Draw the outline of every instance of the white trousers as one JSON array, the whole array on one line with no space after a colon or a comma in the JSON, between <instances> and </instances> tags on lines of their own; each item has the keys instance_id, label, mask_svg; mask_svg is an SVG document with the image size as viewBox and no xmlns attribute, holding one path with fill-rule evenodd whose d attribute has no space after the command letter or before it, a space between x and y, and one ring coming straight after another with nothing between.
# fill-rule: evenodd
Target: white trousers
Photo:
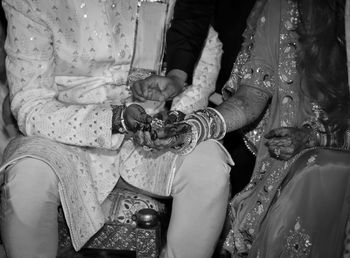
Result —
<instances>
[{"instance_id":1,"label":"white trousers","mask_svg":"<svg viewBox=\"0 0 350 258\"><path fill-rule=\"evenodd\" d=\"M206 142L200 144L192 153L187 156L183 164L176 173L172 189L173 203L171 217L167 235L167 244L162 253L163 258L202 258L211 257L224 222L229 194L229 172L230 168L226 163L226 155L215 142ZM2 207L1 233L8 258L56 258L58 242L57 208L59 204L58 180L50 166L39 160L32 158L23 158L14 165L7 169L1 199Z\"/></svg>"}]
</instances>

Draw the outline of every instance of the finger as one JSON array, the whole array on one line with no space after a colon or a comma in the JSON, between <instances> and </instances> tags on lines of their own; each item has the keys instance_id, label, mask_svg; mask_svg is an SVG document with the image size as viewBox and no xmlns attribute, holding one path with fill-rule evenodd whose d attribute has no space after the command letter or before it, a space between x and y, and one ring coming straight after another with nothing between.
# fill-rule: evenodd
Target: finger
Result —
<instances>
[{"instance_id":1,"label":"finger","mask_svg":"<svg viewBox=\"0 0 350 258\"><path fill-rule=\"evenodd\" d=\"M165 101L165 97L164 97L162 92L158 89L151 89L148 91L148 95L146 96L148 100L157 101L161 102Z\"/></svg>"},{"instance_id":2,"label":"finger","mask_svg":"<svg viewBox=\"0 0 350 258\"><path fill-rule=\"evenodd\" d=\"M139 101L142 102L144 102L146 100L143 95L142 92L142 85L141 87L142 81L137 81L133 83L130 88L134 98Z\"/></svg>"},{"instance_id":3,"label":"finger","mask_svg":"<svg viewBox=\"0 0 350 258\"><path fill-rule=\"evenodd\" d=\"M141 131L136 131L133 136L133 139L136 144L142 146L144 145L144 141L143 132Z\"/></svg>"},{"instance_id":4,"label":"finger","mask_svg":"<svg viewBox=\"0 0 350 258\"><path fill-rule=\"evenodd\" d=\"M282 146L288 146L292 144L292 141L290 137L284 137L280 138L273 138L267 141L266 144L268 146L276 146L276 147L280 146L284 147Z\"/></svg>"},{"instance_id":5,"label":"finger","mask_svg":"<svg viewBox=\"0 0 350 258\"><path fill-rule=\"evenodd\" d=\"M153 88L155 83L153 77L151 76L147 78L146 78L140 82L140 88L141 94L145 99L149 99L149 91Z\"/></svg>"},{"instance_id":6,"label":"finger","mask_svg":"<svg viewBox=\"0 0 350 258\"><path fill-rule=\"evenodd\" d=\"M146 112L142 106L134 104L133 104L129 106L131 108L135 111L131 113L134 120L141 123L151 123L152 119L152 117L146 113Z\"/></svg>"},{"instance_id":7,"label":"finger","mask_svg":"<svg viewBox=\"0 0 350 258\"><path fill-rule=\"evenodd\" d=\"M276 156L276 159L286 161L290 159L291 157L291 155L284 154L280 154L277 158Z\"/></svg>"},{"instance_id":8,"label":"finger","mask_svg":"<svg viewBox=\"0 0 350 258\"><path fill-rule=\"evenodd\" d=\"M281 137L289 135L289 130L290 132L289 128L285 127L279 127L281 128L272 129L271 131L264 135L264 136L266 139L270 139L274 137Z\"/></svg>"},{"instance_id":9,"label":"finger","mask_svg":"<svg viewBox=\"0 0 350 258\"><path fill-rule=\"evenodd\" d=\"M158 146L162 146L164 148L171 148L179 145L180 144L179 141L179 137L175 136L170 137L161 139L157 139L155 142L156 145Z\"/></svg>"},{"instance_id":10,"label":"finger","mask_svg":"<svg viewBox=\"0 0 350 258\"><path fill-rule=\"evenodd\" d=\"M169 112L167 118L165 122L165 124L171 124L177 122L183 121L186 115L183 112L175 110L173 110Z\"/></svg>"},{"instance_id":11,"label":"finger","mask_svg":"<svg viewBox=\"0 0 350 258\"><path fill-rule=\"evenodd\" d=\"M162 96L163 100L166 100L171 99L176 96L176 91L172 84L167 84L167 85L161 93L161 98Z\"/></svg>"},{"instance_id":12,"label":"finger","mask_svg":"<svg viewBox=\"0 0 350 258\"><path fill-rule=\"evenodd\" d=\"M155 118L163 121L166 120L167 116L167 112L165 111L160 111L160 112L153 116L153 118Z\"/></svg>"},{"instance_id":13,"label":"finger","mask_svg":"<svg viewBox=\"0 0 350 258\"><path fill-rule=\"evenodd\" d=\"M151 135L149 131L145 131L144 134L144 145L146 145L148 147L152 148L157 147L154 144L153 140L151 139Z\"/></svg>"},{"instance_id":14,"label":"finger","mask_svg":"<svg viewBox=\"0 0 350 258\"><path fill-rule=\"evenodd\" d=\"M156 131L151 129L150 131L151 137L151 138L154 142L158 137L158 135Z\"/></svg>"},{"instance_id":15,"label":"finger","mask_svg":"<svg viewBox=\"0 0 350 258\"><path fill-rule=\"evenodd\" d=\"M154 101L158 101L161 102L165 101L165 97L163 95L162 91L161 91L157 88L151 88L153 89L148 89L147 95L146 93L145 96L148 100Z\"/></svg>"},{"instance_id":16,"label":"finger","mask_svg":"<svg viewBox=\"0 0 350 258\"><path fill-rule=\"evenodd\" d=\"M142 95L145 99L155 101L163 101L164 99L164 97L162 95L162 77L154 76L150 76L142 81L141 86Z\"/></svg>"},{"instance_id":17,"label":"finger","mask_svg":"<svg viewBox=\"0 0 350 258\"><path fill-rule=\"evenodd\" d=\"M189 133L191 129L191 126L187 124L183 123L185 124L177 124L165 127L160 129L157 133L159 139L172 137L177 135Z\"/></svg>"}]
</instances>

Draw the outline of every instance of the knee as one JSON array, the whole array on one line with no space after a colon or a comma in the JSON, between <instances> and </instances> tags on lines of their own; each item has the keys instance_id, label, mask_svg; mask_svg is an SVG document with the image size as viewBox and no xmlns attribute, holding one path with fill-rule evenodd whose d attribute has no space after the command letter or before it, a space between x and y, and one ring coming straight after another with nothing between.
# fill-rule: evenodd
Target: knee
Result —
<instances>
[{"instance_id":1,"label":"knee","mask_svg":"<svg viewBox=\"0 0 350 258\"><path fill-rule=\"evenodd\" d=\"M58 191L58 182L57 178L55 174L49 165L42 161L37 159L31 158L23 158L11 166L6 169L5 178L5 186L11 195L22 195L28 198L34 193L39 194L50 191L54 192Z\"/></svg>"},{"instance_id":2,"label":"knee","mask_svg":"<svg viewBox=\"0 0 350 258\"><path fill-rule=\"evenodd\" d=\"M24 158L14 164L6 169L5 178L5 183L2 189L1 204L4 215L3 214L4 221L10 220L15 217L24 225L35 225L41 219L41 212L49 205L56 208L59 204L58 183L56 176L50 166L39 160L31 158Z\"/></svg>"},{"instance_id":3,"label":"knee","mask_svg":"<svg viewBox=\"0 0 350 258\"><path fill-rule=\"evenodd\" d=\"M230 167L228 164L228 159L227 155L220 146L216 142L212 141L201 142L197 147L188 157L188 158L193 165L191 170L187 174L189 183L192 184L199 185L204 188L208 190L213 191L219 190L224 188L228 188L229 184L229 177Z\"/></svg>"}]
</instances>

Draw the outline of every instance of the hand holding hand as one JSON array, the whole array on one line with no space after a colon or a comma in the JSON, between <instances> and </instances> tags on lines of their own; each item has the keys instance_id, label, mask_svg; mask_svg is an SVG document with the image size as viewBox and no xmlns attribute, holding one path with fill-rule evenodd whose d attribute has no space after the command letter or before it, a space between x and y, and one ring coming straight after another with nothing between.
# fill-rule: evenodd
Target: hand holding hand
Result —
<instances>
[{"instance_id":1,"label":"hand holding hand","mask_svg":"<svg viewBox=\"0 0 350 258\"><path fill-rule=\"evenodd\" d=\"M134 140L138 145L142 146L146 146L152 149L161 150L168 150L172 148L175 148L184 144L188 136L191 132L191 126L186 123L182 122L171 125L166 125L162 128L155 130L148 131L142 130L137 131L134 135Z\"/></svg>"},{"instance_id":2,"label":"hand holding hand","mask_svg":"<svg viewBox=\"0 0 350 258\"><path fill-rule=\"evenodd\" d=\"M180 94L183 90L186 78L186 74L179 70L175 70L178 72L169 72L167 76L163 76L153 75L142 80L134 82L131 88L132 93L135 99L139 101L143 102L147 100L158 101L163 101L170 100Z\"/></svg>"},{"instance_id":3,"label":"hand holding hand","mask_svg":"<svg viewBox=\"0 0 350 258\"><path fill-rule=\"evenodd\" d=\"M287 160L291 158L302 150L308 147L308 143L312 134L311 129L303 127L304 128L286 127L280 127L282 128L273 129L264 136L267 140L266 145L267 146L271 156L277 159L283 160Z\"/></svg>"},{"instance_id":4,"label":"hand holding hand","mask_svg":"<svg viewBox=\"0 0 350 258\"><path fill-rule=\"evenodd\" d=\"M151 127L151 130L148 131L144 130L138 130L134 136L134 139L136 143L142 146L146 146L150 148L160 150L173 148L183 144L186 137L186 133L190 133L191 129L189 125L185 123L182 123L185 117L185 114L179 111L170 111L168 112L162 112L154 116Z\"/></svg>"}]
</instances>

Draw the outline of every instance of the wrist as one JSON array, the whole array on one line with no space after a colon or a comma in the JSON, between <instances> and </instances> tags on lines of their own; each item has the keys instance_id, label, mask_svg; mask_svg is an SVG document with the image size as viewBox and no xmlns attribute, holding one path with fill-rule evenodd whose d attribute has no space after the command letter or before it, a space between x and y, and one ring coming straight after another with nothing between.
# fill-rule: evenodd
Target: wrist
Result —
<instances>
[{"instance_id":1,"label":"wrist","mask_svg":"<svg viewBox=\"0 0 350 258\"><path fill-rule=\"evenodd\" d=\"M199 139L202 141L209 139L222 140L226 133L226 123L222 115L216 110L212 108L207 108L205 109L199 110L191 114L187 117L188 120L192 119L197 121L200 125L201 130L200 131Z\"/></svg>"},{"instance_id":2,"label":"wrist","mask_svg":"<svg viewBox=\"0 0 350 258\"><path fill-rule=\"evenodd\" d=\"M307 137L306 138L306 147L309 148L317 146L319 139L319 138L316 132L310 125L307 124L302 127Z\"/></svg>"},{"instance_id":3,"label":"wrist","mask_svg":"<svg viewBox=\"0 0 350 258\"><path fill-rule=\"evenodd\" d=\"M184 141L183 139L183 144L177 147L172 149L172 152L177 154L180 155L186 155L192 152L200 141L199 138L200 133L199 131L200 125L195 122L197 121L193 120L188 120L187 123L188 124L191 126L191 131L185 134Z\"/></svg>"},{"instance_id":4,"label":"wrist","mask_svg":"<svg viewBox=\"0 0 350 258\"><path fill-rule=\"evenodd\" d=\"M306 147L310 148L312 147L323 146L323 147L327 145L327 136L324 132L320 132L316 127L311 124L305 124L303 127L303 128L306 132L307 136Z\"/></svg>"},{"instance_id":5,"label":"wrist","mask_svg":"<svg viewBox=\"0 0 350 258\"><path fill-rule=\"evenodd\" d=\"M117 134L117 133L121 134L125 134L129 132L129 130L126 125L125 122L124 116L125 112L125 106L112 105L112 134Z\"/></svg>"},{"instance_id":6,"label":"wrist","mask_svg":"<svg viewBox=\"0 0 350 258\"><path fill-rule=\"evenodd\" d=\"M187 73L181 70L177 69L172 69L174 70L169 71L166 76L176 82L179 87L181 87L181 91L182 90L187 86L186 80L187 82Z\"/></svg>"}]
</instances>

